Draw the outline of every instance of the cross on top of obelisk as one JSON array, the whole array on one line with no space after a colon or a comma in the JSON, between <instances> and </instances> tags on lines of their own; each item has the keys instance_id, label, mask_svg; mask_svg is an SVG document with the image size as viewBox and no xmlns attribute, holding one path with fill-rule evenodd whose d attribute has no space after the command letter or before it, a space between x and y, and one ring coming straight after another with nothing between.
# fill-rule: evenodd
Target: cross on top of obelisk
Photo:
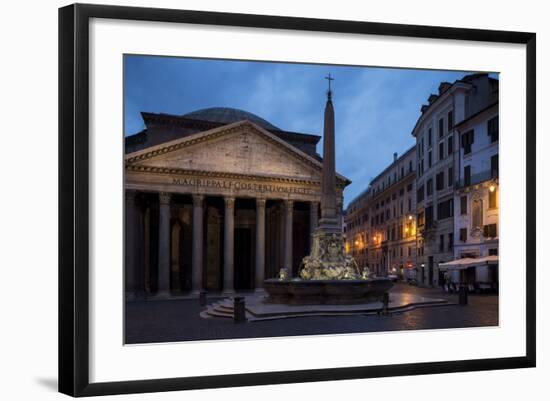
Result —
<instances>
[{"instance_id":1,"label":"cross on top of obelisk","mask_svg":"<svg viewBox=\"0 0 550 401\"><path fill-rule=\"evenodd\" d=\"M331 80L332 82L334 80L333 76L332 78L330 73L324 78L328 80L328 90L327 94L329 99L331 99L332 92L331 89Z\"/></svg>"}]
</instances>

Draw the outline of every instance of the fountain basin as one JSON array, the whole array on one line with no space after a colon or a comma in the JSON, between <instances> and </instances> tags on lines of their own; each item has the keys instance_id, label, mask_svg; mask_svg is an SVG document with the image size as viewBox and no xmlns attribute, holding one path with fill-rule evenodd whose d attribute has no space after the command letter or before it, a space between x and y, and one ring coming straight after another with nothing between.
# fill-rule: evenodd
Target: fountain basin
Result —
<instances>
[{"instance_id":1,"label":"fountain basin","mask_svg":"<svg viewBox=\"0 0 550 401\"><path fill-rule=\"evenodd\" d=\"M268 295L265 302L272 303L299 304L351 304L375 302L382 302L385 295L393 285L392 281L387 278L372 278L365 280L291 280L269 279L264 281L264 288Z\"/></svg>"}]
</instances>

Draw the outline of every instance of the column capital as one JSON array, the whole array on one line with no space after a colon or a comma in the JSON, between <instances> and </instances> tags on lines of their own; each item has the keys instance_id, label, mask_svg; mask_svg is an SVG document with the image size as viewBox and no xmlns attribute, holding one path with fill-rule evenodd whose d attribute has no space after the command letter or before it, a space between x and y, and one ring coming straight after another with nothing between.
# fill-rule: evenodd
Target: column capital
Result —
<instances>
[{"instance_id":1,"label":"column capital","mask_svg":"<svg viewBox=\"0 0 550 401\"><path fill-rule=\"evenodd\" d=\"M171 193L165 192L159 192L159 201L161 205L166 205L170 204L171 197L172 197Z\"/></svg>"},{"instance_id":2,"label":"column capital","mask_svg":"<svg viewBox=\"0 0 550 401\"><path fill-rule=\"evenodd\" d=\"M233 197L224 197L224 202L226 210L227 209L234 209L235 203L235 198Z\"/></svg>"},{"instance_id":3,"label":"column capital","mask_svg":"<svg viewBox=\"0 0 550 401\"><path fill-rule=\"evenodd\" d=\"M192 194L193 204L194 207L203 206L204 196L203 194Z\"/></svg>"},{"instance_id":4,"label":"column capital","mask_svg":"<svg viewBox=\"0 0 550 401\"><path fill-rule=\"evenodd\" d=\"M264 198L256 198L256 204L257 208L265 208L266 204L266 199Z\"/></svg>"}]
</instances>

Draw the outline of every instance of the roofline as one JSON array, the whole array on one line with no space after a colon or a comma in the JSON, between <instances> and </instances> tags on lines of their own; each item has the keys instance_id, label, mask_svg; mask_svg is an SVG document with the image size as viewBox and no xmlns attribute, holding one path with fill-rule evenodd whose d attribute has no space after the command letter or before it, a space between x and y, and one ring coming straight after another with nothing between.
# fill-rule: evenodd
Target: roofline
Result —
<instances>
[{"instance_id":1,"label":"roofline","mask_svg":"<svg viewBox=\"0 0 550 401\"><path fill-rule=\"evenodd\" d=\"M416 145L417 144L413 144L410 148L403 153L403 154L390 164L381 172L374 178L369 182L369 187L375 181L388 171L394 164L398 164L399 161L404 158L410 153L415 151Z\"/></svg>"},{"instance_id":2,"label":"roofline","mask_svg":"<svg viewBox=\"0 0 550 401\"><path fill-rule=\"evenodd\" d=\"M373 179L369 183L366 189L365 189L359 194L354 197L348 204L346 211L354 204L354 202L358 201L370 192L372 188L372 183L379 178L391 168L394 164L398 164L400 160L406 157L410 153L415 151L416 145L412 145L409 149L404 152L398 159L394 161L389 165L380 173Z\"/></svg>"},{"instance_id":3,"label":"roofline","mask_svg":"<svg viewBox=\"0 0 550 401\"><path fill-rule=\"evenodd\" d=\"M347 208L345 209L346 213L347 211L354 203L358 201L366 195L371 191L371 189L370 185L365 189L361 192L361 193L357 195L349 202Z\"/></svg>"},{"instance_id":4,"label":"roofline","mask_svg":"<svg viewBox=\"0 0 550 401\"><path fill-rule=\"evenodd\" d=\"M452 127L454 128L458 128L466 123L482 114L496 106L498 106L499 103L498 99L497 101L491 104L475 113L461 121L461 122L457 123Z\"/></svg>"},{"instance_id":5,"label":"roofline","mask_svg":"<svg viewBox=\"0 0 550 401\"><path fill-rule=\"evenodd\" d=\"M191 118L178 115L169 114L165 113L154 113L141 111L140 113L144 122L150 119L162 119L160 118L175 120L182 122L190 122L188 123L197 122L212 125L212 128L216 128L222 126L231 124L233 123L227 123L204 120ZM311 143L318 144L321 138L322 137L318 135L277 129L270 129L262 127L264 129L268 131L273 133L277 133L295 135L299 136Z\"/></svg>"},{"instance_id":6,"label":"roofline","mask_svg":"<svg viewBox=\"0 0 550 401\"><path fill-rule=\"evenodd\" d=\"M438 95L438 97L432 104L428 105L428 108L420 115L411 132L412 136L416 137L415 132L419 126L430 112L434 109L436 104L442 103L444 97L446 98L448 97L444 95L451 94L458 89L458 84L466 85L471 86L471 83L463 80L464 76L462 79L456 80L444 91Z\"/></svg>"}]
</instances>

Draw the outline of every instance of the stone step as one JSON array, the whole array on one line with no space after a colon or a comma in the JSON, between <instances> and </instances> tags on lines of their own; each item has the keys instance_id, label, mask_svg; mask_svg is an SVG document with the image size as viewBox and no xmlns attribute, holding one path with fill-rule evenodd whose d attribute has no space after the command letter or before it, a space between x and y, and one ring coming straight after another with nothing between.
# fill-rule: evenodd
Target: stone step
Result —
<instances>
[{"instance_id":1,"label":"stone step","mask_svg":"<svg viewBox=\"0 0 550 401\"><path fill-rule=\"evenodd\" d=\"M215 308L215 309L223 311L225 311L233 313L234 309L233 306L219 305L218 304Z\"/></svg>"},{"instance_id":2,"label":"stone step","mask_svg":"<svg viewBox=\"0 0 550 401\"><path fill-rule=\"evenodd\" d=\"M209 316L219 317L228 318L233 318L233 313L229 313L227 312L221 311L214 309L207 309L206 312Z\"/></svg>"},{"instance_id":3,"label":"stone step","mask_svg":"<svg viewBox=\"0 0 550 401\"><path fill-rule=\"evenodd\" d=\"M205 311L201 311L199 314L200 317L206 319L210 319L214 316L210 316L208 313L208 310L203 310Z\"/></svg>"}]
</instances>

